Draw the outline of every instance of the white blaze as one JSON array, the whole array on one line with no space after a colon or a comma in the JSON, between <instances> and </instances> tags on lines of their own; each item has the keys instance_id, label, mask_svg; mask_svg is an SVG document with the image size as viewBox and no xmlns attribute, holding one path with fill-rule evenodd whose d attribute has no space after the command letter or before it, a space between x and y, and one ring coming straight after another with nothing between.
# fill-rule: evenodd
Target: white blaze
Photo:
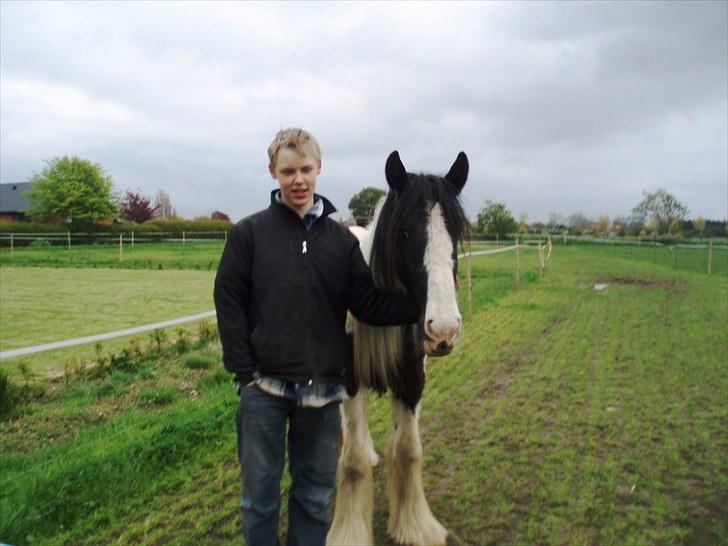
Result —
<instances>
[{"instance_id":1,"label":"white blaze","mask_svg":"<svg viewBox=\"0 0 728 546\"><path fill-rule=\"evenodd\" d=\"M424 264L428 275L427 300L425 319L426 323L425 330L429 335L436 334L438 338L451 342L459 331L461 318L457 303L453 273L453 243L447 230L440 205L436 204L431 211L427 231L428 240L424 256Z\"/></svg>"}]
</instances>

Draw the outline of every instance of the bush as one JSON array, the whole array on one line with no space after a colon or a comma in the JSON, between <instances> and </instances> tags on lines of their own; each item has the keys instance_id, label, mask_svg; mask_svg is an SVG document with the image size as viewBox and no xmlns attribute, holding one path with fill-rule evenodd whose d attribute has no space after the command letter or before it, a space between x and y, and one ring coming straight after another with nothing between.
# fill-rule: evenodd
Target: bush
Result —
<instances>
[{"instance_id":1,"label":"bush","mask_svg":"<svg viewBox=\"0 0 728 546\"><path fill-rule=\"evenodd\" d=\"M138 403L142 406L149 407L155 407L167 405L173 402L179 398L179 394L176 388L172 386L161 386L157 387L152 387L144 389L139 393Z\"/></svg>"},{"instance_id":2,"label":"bush","mask_svg":"<svg viewBox=\"0 0 728 546\"><path fill-rule=\"evenodd\" d=\"M216 363L217 359L215 355L207 353L209 354L194 354L187 357L184 362L184 367L191 369L209 369Z\"/></svg>"},{"instance_id":3,"label":"bush","mask_svg":"<svg viewBox=\"0 0 728 546\"><path fill-rule=\"evenodd\" d=\"M52 246L52 244L49 240L45 239L37 239L33 241L27 245L34 248L44 248Z\"/></svg>"},{"instance_id":4,"label":"bush","mask_svg":"<svg viewBox=\"0 0 728 546\"><path fill-rule=\"evenodd\" d=\"M223 369L218 369L213 373L202 377L198 382L198 389L203 390L209 388L213 388L225 383L229 385L232 392L233 387L232 374Z\"/></svg>"},{"instance_id":5,"label":"bush","mask_svg":"<svg viewBox=\"0 0 728 546\"><path fill-rule=\"evenodd\" d=\"M198 325L198 345L203 346L210 342L218 339L218 332L216 324L212 324L206 320L201 320ZM208 270L210 269L208 266Z\"/></svg>"},{"instance_id":6,"label":"bush","mask_svg":"<svg viewBox=\"0 0 728 546\"><path fill-rule=\"evenodd\" d=\"M182 354L189 351L191 347L191 345L188 332L183 328L179 328L177 331L177 338L173 346L173 350L178 354Z\"/></svg>"},{"instance_id":7,"label":"bush","mask_svg":"<svg viewBox=\"0 0 728 546\"><path fill-rule=\"evenodd\" d=\"M37 385L27 384L20 386L13 383L8 376L6 372L0 369L0 420L8 418L15 414L19 406L29 400L43 397L46 391L44 387Z\"/></svg>"},{"instance_id":8,"label":"bush","mask_svg":"<svg viewBox=\"0 0 728 546\"><path fill-rule=\"evenodd\" d=\"M20 397L18 387L10 381L6 373L0 369L0 419L4 419L10 416L14 411Z\"/></svg>"},{"instance_id":9,"label":"bush","mask_svg":"<svg viewBox=\"0 0 728 546\"><path fill-rule=\"evenodd\" d=\"M138 364L129 350L125 349L118 354L111 354L109 366L112 371L133 372L137 370Z\"/></svg>"}]
</instances>

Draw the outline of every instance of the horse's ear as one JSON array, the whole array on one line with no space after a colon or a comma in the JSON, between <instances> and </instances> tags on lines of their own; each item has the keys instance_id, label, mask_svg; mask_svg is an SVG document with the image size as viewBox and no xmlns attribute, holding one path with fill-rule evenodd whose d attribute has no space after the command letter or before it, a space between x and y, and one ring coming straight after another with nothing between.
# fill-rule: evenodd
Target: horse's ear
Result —
<instances>
[{"instance_id":1,"label":"horse's ear","mask_svg":"<svg viewBox=\"0 0 728 546\"><path fill-rule=\"evenodd\" d=\"M388 184L391 188L400 192L403 190L407 182L407 174L404 166L397 151L395 149L388 157L385 166L385 174Z\"/></svg>"},{"instance_id":2,"label":"horse's ear","mask_svg":"<svg viewBox=\"0 0 728 546\"><path fill-rule=\"evenodd\" d=\"M453 186L455 189L457 194L459 194L467 181L469 169L469 164L468 159L465 153L461 151L445 177Z\"/></svg>"}]
</instances>

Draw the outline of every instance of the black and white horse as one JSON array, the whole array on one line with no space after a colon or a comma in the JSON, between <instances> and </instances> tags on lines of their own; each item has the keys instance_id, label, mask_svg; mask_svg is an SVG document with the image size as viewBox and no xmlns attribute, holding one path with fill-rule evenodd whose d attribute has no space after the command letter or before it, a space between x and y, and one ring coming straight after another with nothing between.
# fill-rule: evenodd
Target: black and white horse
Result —
<instances>
[{"instance_id":1,"label":"black and white horse","mask_svg":"<svg viewBox=\"0 0 728 546\"><path fill-rule=\"evenodd\" d=\"M394 293L409 293L419 301L425 313L417 325L392 327L373 327L352 319L354 342L354 388L357 394L342 404L343 443L338 470L335 514L327 540L329 546L359 546L372 544L373 489L372 468L378 461L367 423L366 410L370 389L382 393L389 389L393 396L393 433L388 455L390 513L387 531L396 543L422 546L445 545L447 530L434 518L426 500L421 480L422 450L418 426L419 405L425 384L425 365L427 356L445 356L451 351L461 328L461 319L456 300L457 243L468 224L458 197L467 179L469 166L466 155L461 152L446 176L407 173L396 150L387 159L385 171L390 190L368 229L354 229L379 289Z\"/></svg>"}]
</instances>

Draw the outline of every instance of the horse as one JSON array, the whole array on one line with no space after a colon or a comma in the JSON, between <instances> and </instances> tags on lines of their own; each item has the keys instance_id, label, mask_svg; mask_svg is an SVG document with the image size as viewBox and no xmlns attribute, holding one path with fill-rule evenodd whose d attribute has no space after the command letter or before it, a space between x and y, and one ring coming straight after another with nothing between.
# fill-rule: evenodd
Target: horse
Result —
<instances>
[{"instance_id":1,"label":"horse","mask_svg":"<svg viewBox=\"0 0 728 546\"><path fill-rule=\"evenodd\" d=\"M393 434L388 450L388 493L390 504L388 534L398 544L425 546L446 545L447 531L433 515L425 497L421 479L423 455L418 426L419 406L425 384L426 358L450 354L462 324L456 298L457 272L457 244L466 229L467 221L458 197L468 177L469 163L465 153L460 152L446 176L407 173L398 152L394 150L385 163L385 175L390 190L377 208L372 223L366 228L352 229L370 266L376 287L388 293L406 293L417 300L424 312L418 324L376 328L349 317L348 328L353 334L353 369L349 386L351 395L341 406L342 442L337 475L334 516L327 538L327 546L372 545L373 489L372 467L379 462L365 417L370 390L382 394L388 390L392 393Z\"/></svg>"}]
</instances>

